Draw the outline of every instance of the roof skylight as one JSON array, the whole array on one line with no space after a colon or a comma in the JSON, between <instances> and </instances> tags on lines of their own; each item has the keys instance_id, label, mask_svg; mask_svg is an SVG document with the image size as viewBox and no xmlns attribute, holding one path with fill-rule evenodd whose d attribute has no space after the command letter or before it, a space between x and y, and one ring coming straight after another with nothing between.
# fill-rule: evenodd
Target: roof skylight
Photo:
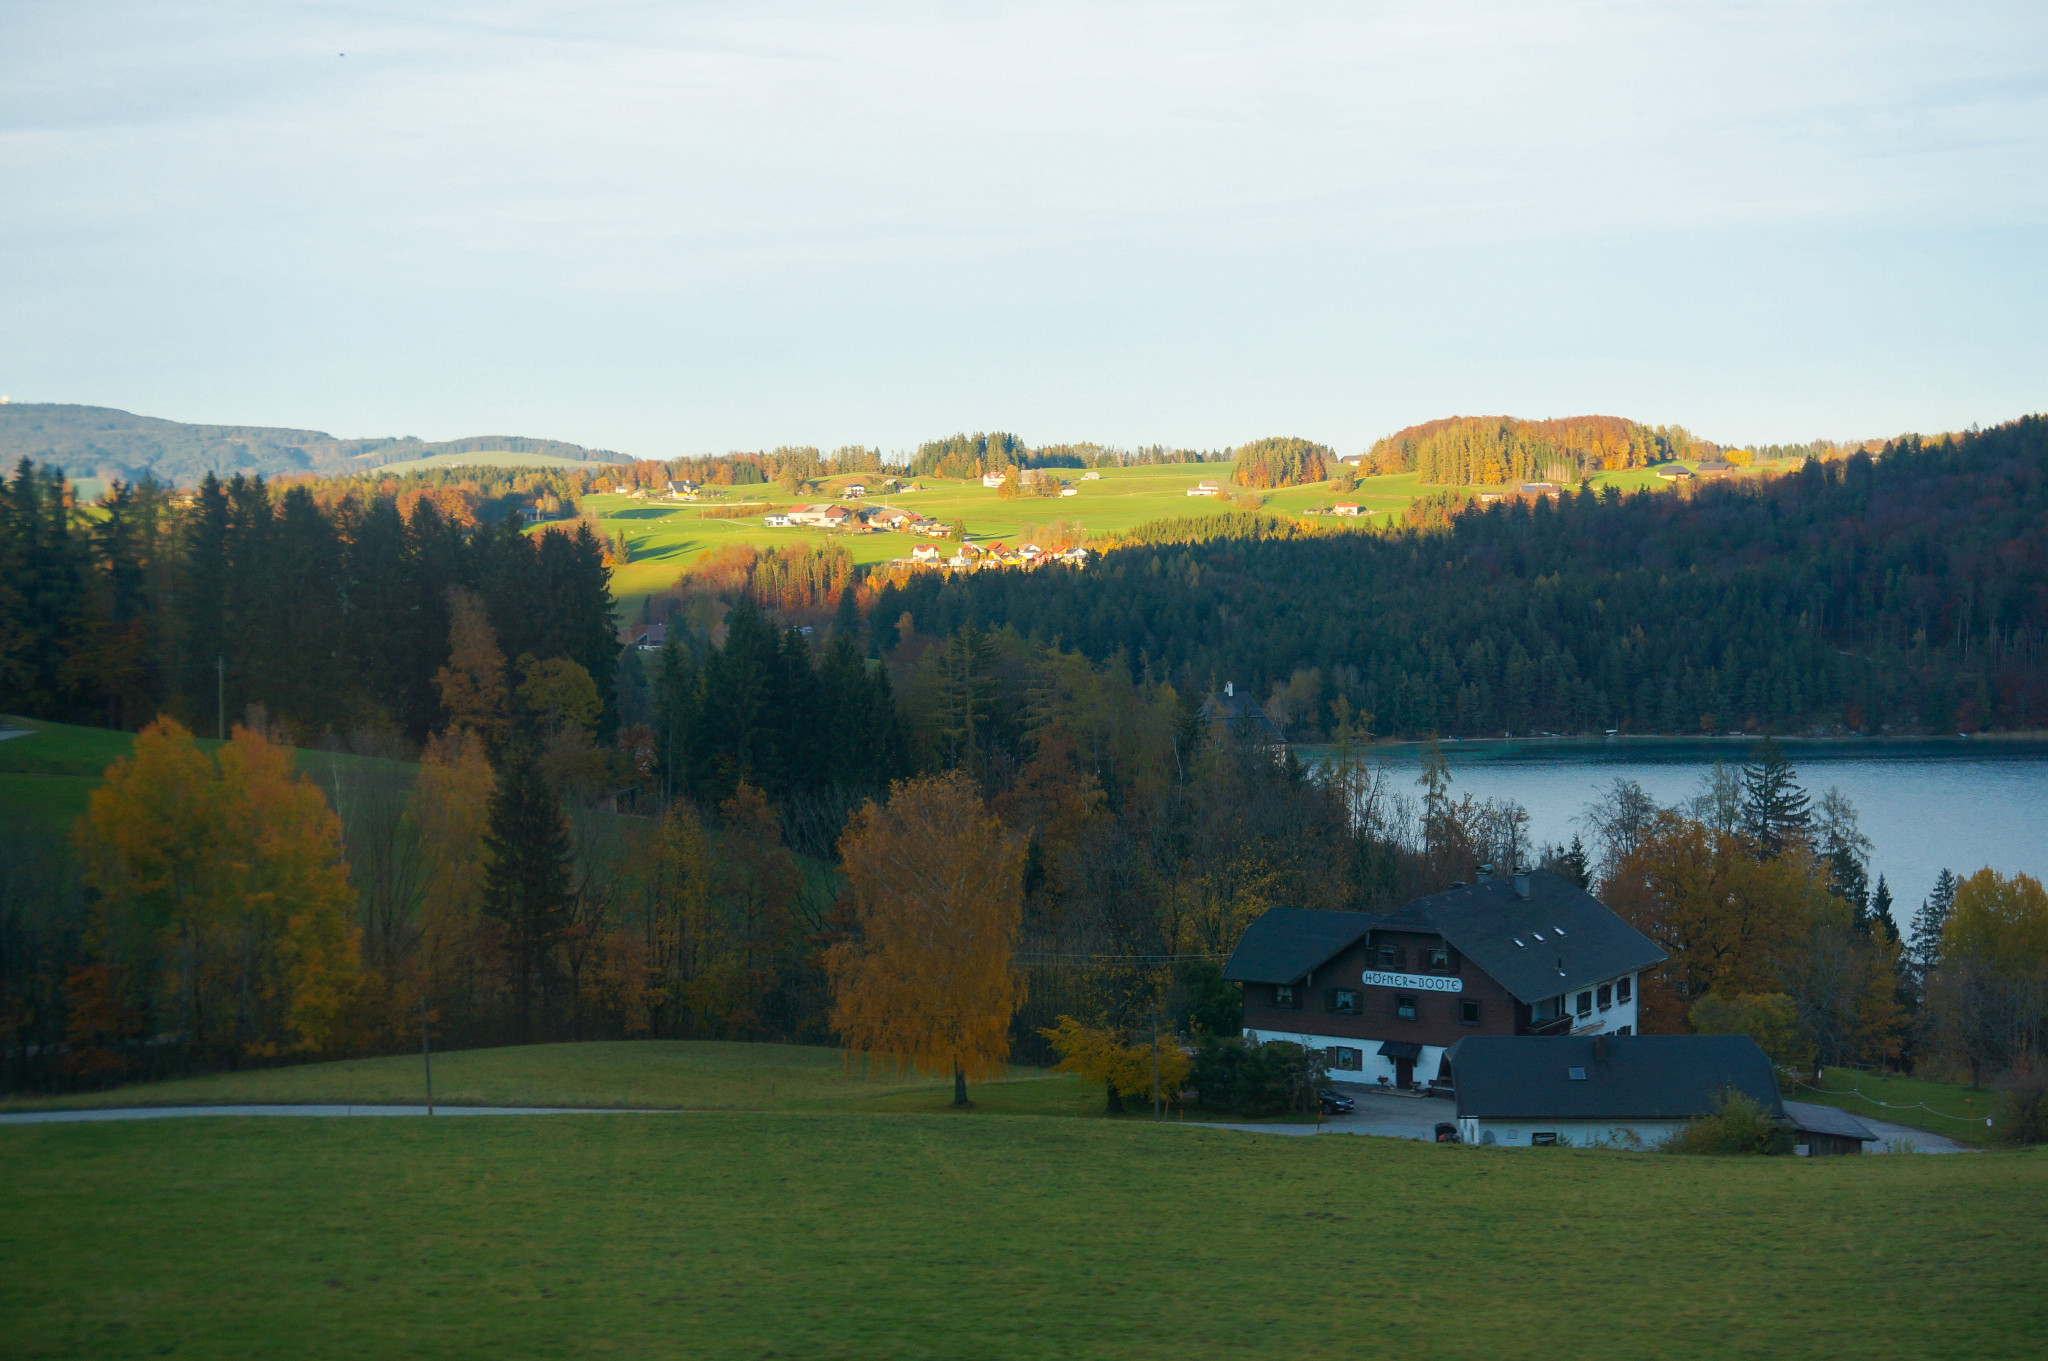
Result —
<instances>
[{"instance_id":1,"label":"roof skylight","mask_svg":"<svg viewBox=\"0 0 2048 1361\"><path fill-rule=\"evenodd\" d=\"M1569 1080L1576 1081L1582 1081L1586 1080L1586 1070L1581 1067L1570 1067L1567 1071Z\"/></svg>"}]
</instances>

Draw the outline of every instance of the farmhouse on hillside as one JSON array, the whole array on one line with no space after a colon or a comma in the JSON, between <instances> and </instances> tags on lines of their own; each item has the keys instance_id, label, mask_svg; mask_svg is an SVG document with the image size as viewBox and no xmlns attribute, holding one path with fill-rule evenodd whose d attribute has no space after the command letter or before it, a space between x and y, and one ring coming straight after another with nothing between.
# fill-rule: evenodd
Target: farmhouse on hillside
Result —
<instances>
[{"instance_id":1,"label":"farmhouse on hillside","mask_svg":"<svg viewBox=\"0 0 2048 1361\"><path fill-rule=\"evenodd\" d=\"M1461 1141L1478 1144L1649 1147L1667 1138L1693 1119L1710 1114L1725 1092L1734 1091L1750 1098L1771 1117L1785 1118L1771 1061L1748 1035L1641 1035L1598 1034L1570 1037L1479 1035L1460 1041L1449 1054L1456 1073L1456 1114Z\"/></svg>"},{"instance_id":2,"label":"farmhouse on hillside","mask_svg":"<svg viewBox=\"0 0 2048 1361\"><path fill-rule=\"evenodd\" d=\"M1204 480L1186 490L1185 495L1190 496L1215 496L1220 494L1220 485L1214 480Z\"/></svg>"},{"instance_id":3,"label":"farmhouse on hillside","mask_svg":"<svg viewBox=\"0 0 2048 1361\"><path fill-rule=\"evenodd\" d=\"M1333 1080L1416 1088L1462 1086L1444 1060L1450 1048L1469 1036L1632 1035L1637 1027L1637 974L1667 958L1657 946L1578 885L1541 869L1493 879L1482 869L1482 881L1416 900L1387 914L1271 908L1247 928L1223 974L1243 985L1246 1038L1295 1041L1324 1051Z\"/></svg>"}]
</instances>

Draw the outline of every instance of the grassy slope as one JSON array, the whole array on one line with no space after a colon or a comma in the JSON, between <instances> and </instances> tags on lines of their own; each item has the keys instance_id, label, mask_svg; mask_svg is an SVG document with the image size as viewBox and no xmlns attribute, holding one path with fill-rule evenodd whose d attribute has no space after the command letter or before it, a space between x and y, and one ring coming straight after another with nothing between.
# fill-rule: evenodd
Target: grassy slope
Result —
<instances>
[{"instance_id":1,"label":"grassy slope","mask_svg":"<svg viewBox=\"0 0 2048 1361\"><path fill-rule=\"evenodd\" d=\"M838 1050L794 1045L642 1040L525 1046L451 1052L434 1055L435 1096L443 1104L719 1109L938 1109L950 1098L950 1085L914 1075L848 1073ZM413 1054L210 1075L55 1098L0 1099L0 1109L257 1103L423 1104L425 1095L421 1057ZM1064 1077L1050 1078L1037 1070L1019 1069L1008 1083L974 1087L977 1102L1004 1110L1056 1114L1100 1110L1100 1088L1085 1089Z\"/></svg>"},{"instance_id":2,"label":"grassy slope","mask_svg":"<svg viewBox=\"0 0 2048 1361\"><path fill-rule=\"evenodd\" d=\"M1356 1138L1296 1139L1131 1123L1014 1118L712 1113L428 1121L204 1120L1 1128L0 1323L9 1356L816 1356L979 1357L1354 1355L1380 1351L1466 1356L1595 1355L2027 1356L2048 1326L2039 1268L2048 1244L2048 1155L1728 1161L1562 1150L1491 1150Z\"/></svg>"},{"instance_id":3,"label":"grassy slope","mask_svg":"<svg viewBox=\"0 0 2048 1361\"><path fill-rule=\"evenodd\" d=\"M0 742L0 816L25 818L41 832L62 837L86 810L88 798L110 763L132 754L133 734L114 730L0 717L0 728L27 727L33 732ZM349 773L368 774L409 782L417 768L405 763L301 749L294 754L298 770L323 785L329 782L336 766ZM199 738L198 746L209 751L218 745L212 738Z\"/></svg>"},{"instance_id":4,"label":"grassy slope","mask_svg":"<svg viewBox=\"0 0 2048 1361\"><path fill-rule=\"evenodd\" d=\"M352 470L395 475L421 471L470 467L483 468L603 468L610 465L601 462L510 451L477 451L458 453L440 453L417 459L380 465L368 469Z\"/></svg>"},{"instance_id":5,"label":"grassy slope","mask_svg":"<svg viewBox=\"0 0 2048 1361\"><path fill-rule=\"evenodd\" d=\"M1784 1093L1788 1099L1836 1107L1862 1117L1923 1129L1977 1147L1999 1147L1999 1130L1982 1124L1986 1116L1996 1120L2004 1106L2004 1094L1993 1089L1873 1073L1844 1068L1828 1068L1819 1092L1808 1086L1795 1086Z\"/></svg>"},{"instance_id":6,"label":"grassy slope","mask_svg":"<svg viewBox=\"0 0 2048 1361\"><path fill-rule=\"evenodd\" d=\"M1100 481L1083 480L1082 470L1055 470L1079 489L1076 497L1003 499L976 481L919 478L926 491L889 496L888 503L945 520L965 520L972 542L1017 542L1025 528L1064 518L1096 534L1116 532L1161 518L1222 513L1233 508L1223 498L1187 497L1186 489L1211 479L1232 490L1230 464L1200 464L1102 470ZM768 529L757 514L740 519L706 519L693 504L636 501L608 493L585 498L581 508L598 516L608 530L625 534L633 559L615 571L612 591L623 600L666 589L695 557L727 544L780 545L839 542L862 564L907 557L915 538L898 534L843 535L807 528ZM1327 482L1263 493L1265 510L1296 515L1340 500L1357 502L1377 523L1386 524L1417 496L1440 488L1424 486L1415 474L1363 478L1355 492L1334 493ZM1596 475L1594 487L1669 489L1652 471L1642 469ZM779 487L729 488L723 505L759 499L762 509L793 504ZM812 500L830 500L846 481L876 479L843 477L829 480Z\"/></svg>"}]
</instances>

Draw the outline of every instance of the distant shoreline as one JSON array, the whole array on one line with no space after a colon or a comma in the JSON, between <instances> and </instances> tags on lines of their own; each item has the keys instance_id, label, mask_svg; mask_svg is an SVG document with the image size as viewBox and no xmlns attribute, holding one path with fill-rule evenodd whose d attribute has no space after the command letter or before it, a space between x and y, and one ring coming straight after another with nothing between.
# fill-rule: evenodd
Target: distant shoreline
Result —
<instances>
[{"instance_id":1,"label":"distant shoreline","mask_svg":"<svg viewBox=\"0 0 2048 1361\"><path fill-rule=\"evenodd\" d=\"M1757 734L1735 736L1722 734L1685 736L1665 734L1553 736L1445 738L1436 740L1446 752L1524 748L1648 748L1684 745L1720 745L1750 748L1771 736L1785 747L1876 747L1914 744L1952 746L1959 749L1984 745L2048 745L2048 730L2011 730L1968 735L1800 736ZM1425 749L1429 740L1378 741L1355 749L1361 753L1404 753ZM1290 743L1289 747L1300 754L1321 757L1335 756L1336 748L1332 742Z\"/></svg>"}]
</instances>

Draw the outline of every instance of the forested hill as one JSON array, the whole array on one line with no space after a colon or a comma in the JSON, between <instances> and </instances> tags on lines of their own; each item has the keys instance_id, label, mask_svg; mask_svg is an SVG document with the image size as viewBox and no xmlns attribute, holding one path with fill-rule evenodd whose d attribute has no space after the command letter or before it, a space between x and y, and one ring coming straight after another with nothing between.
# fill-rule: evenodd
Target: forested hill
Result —
<instances>
[{"instance_id":1,"label":"forested hill","mask_svg":"<svg viewBox=\"0 0 2048 1361\"><path fill-rule=\"evenodd\" d=\"M353 471L444 453L504 451L571 460L616 460L622 456L559 441L516 436L480 436L434 443L408 437L342 439L321 431L269 427L189 424L99 407L59 404L11 403L0 406L0 465L10 469L24 456L41 464L60 465L68 476L132 480L147 472L169 485L195 485L206 472L278 474Z\"/></svg>"},{"instance_id":2,"label":"forested hill","mask_svg":"<svg viewBox=\"0 0 2048 1361\"><path fill-rule=\"evenodd\" d=\"M1911 437L1771 481L1704 485L1691 495L1587 493L1463 513L1445 529L1124 546L1088 570L918 576L878 598L872 617L886 644L906 610L921 634L1003 624L1104 658L1118 651L1202 692L1229 679L1272 698L1296 740L1324 733L1340 697L1382 734L1580 732L1614 727L1639 732L1805 731L1930 732L2048 727L2048 417L2033 416L1987 431L1927 442Z\"/></svg>"}]
</instances>

